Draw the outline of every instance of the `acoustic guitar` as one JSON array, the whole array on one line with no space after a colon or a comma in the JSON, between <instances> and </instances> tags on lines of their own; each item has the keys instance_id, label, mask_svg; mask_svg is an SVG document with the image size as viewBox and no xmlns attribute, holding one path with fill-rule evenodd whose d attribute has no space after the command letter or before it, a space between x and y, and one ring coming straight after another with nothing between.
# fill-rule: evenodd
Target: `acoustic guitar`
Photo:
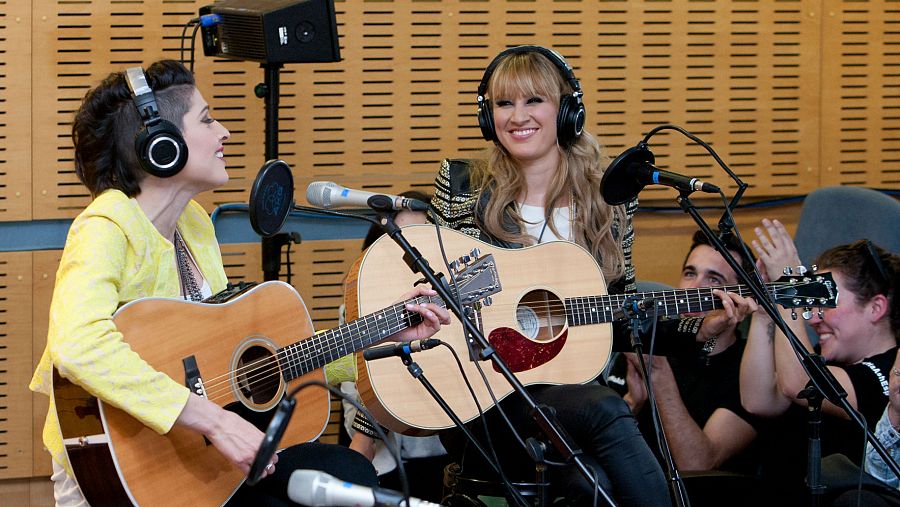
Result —
<instances>
[{"instance_id":1,"label":"acoustic guitar","mask_svg":"<svg viewBox=\"0 0 900 507\"><path fill-rule=\"evenodd\" d=\"M283 282L267 282L216 303L200 303L161 298L144 298L122 306L113 317L129 346L154 368L187 385L192 391L230 410L235 411L264 431L284 394L297 384L310 380L324 381L323 365L380 341L390 335L422 322L420 315L406 311L404 304L430 301L443 305L439 297L421 297L394 304L333 329L315 334L309 314L297 291ZM245 479L244 474L220 454L202 435L177 427L161 436L122 410L96 398L54 371L53 395L67 454L82 492L91 506L218 506L224 504ZM315 439L323 432L330 416L329 393L323 389L303 389L296 397L299 406L281 441L286 446ZM489 256L460 271L455 292L470 303L495 293L495 276Z\"/></svg>"},{"instance_id":2,"label":"acoustic guitar","mask_svg":"<svg viewBox=\"0 0 900 507\"><path fill-rule=\"evenodd\" d=\"M602 372L611 354L611 322L622 318L620 310L634 300L651 299L659 317L706 311L721 307L721 301L711 293L714 288L684 289L634 294L606 295L606 284L597 263L590 253L573 242L555 241L519 249L497 248L451 229L441 228L442 243L450 259L475 249L492 255L503 291L468 307L490 344L523 384L574 384L590 382ZM411 435L425 435L454 426L451 420L395 357L368 362L358 355L359 391L367 407L385 428ZM376 241L352 267L346 280L347 310L365 313L385 304L388 296L409 287L416 278L401 260L402 252L390 238L383 237ZM443 348L417 353L414 358L427 378L464 422L478 417L478 409L450 352ZM766 287L776 303L789 308L835 307L838 289L829 273L809 276L786 276ZM482 409L494 404L471 358L470 348L459 322L455 321L441 328L436 337L448 343L463 359L463 372L471 381ZM443 258L434 225L413 225L402 228L405 238L433 264ZM488 362L482 368L498 401L513 392L509 384ZM717 288L749 296L747 287L739 285ZM466 257L454 262L465 266Z\"/></svg>"}]
</instances>

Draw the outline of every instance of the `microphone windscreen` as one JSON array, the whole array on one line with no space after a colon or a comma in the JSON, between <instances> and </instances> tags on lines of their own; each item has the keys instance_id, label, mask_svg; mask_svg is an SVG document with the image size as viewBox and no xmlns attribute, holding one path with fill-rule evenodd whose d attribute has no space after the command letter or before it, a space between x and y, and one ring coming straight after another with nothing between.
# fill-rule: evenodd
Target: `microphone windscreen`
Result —
<instances>
[{"instance_id":1,"label":"microphone windscreen","mask_svg":"<svg viewBox=\"0 0 900 507\"><path fill-rule=\"evenodd\" d=\"M628 149L621 154L608 166L601 180L600 191L605 203L612 205L619 205L633 200L645 186L644 182L639 177L639 169L648 163L653 164L656 160L644 142Z\"/></svg>"},{"instance_id":2,"label":"microphone windscreen","mask_svg":"<svg viewBox=\"0 0 900 507\"><path fill-rule=\"evenodd\" d=\"M306 194L307 200L311 205L329 209L332 207L332 193L337 192L340 187L336 184L332 182L322 181L314 181L308 185Z\"/></svg>"},{"instance_id":3,"label":"microphone windscreen","mask_svg":"<svg viewBox=\"0 0 900 507\"><path fill-rule=\"evenodd\" d=\"M303 505L323 505L325 500L324 496L324 488L319 487L319 479L322 472L314 470L299 469L294 471L291 475L288 486L288 497L293 501Z\"/></svg>"},{"instance_id":4,"label":"microphone windscreen","mask_svg":"<svg viewBox=\"0 0 900 507\"><path fill-rule=\"evenodd\" d=\"M269 237L279 232L293 207L294 182L290 167L282 160L269 160L261 168L251 188L249 203L250 220L253 230L262 237Z\"/></svg>"}]
</instances>

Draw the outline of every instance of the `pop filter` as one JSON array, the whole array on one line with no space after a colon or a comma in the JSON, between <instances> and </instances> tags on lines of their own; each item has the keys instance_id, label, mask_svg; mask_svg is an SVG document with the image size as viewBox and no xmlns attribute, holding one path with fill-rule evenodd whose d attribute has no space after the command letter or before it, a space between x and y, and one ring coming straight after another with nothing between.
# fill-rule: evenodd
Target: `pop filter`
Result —
<instances>
[{"instance_id":1,"label":"pop filter","mask_svg":"<svg viewBox=\"0 0 900 507\"><path fill-rule=\"evenodd\" d=\"M633 200L646 185L638 176L639 169L647 164L652 165L655 161L655 157L648 148L646 143L641 142L636 146L628 149L621 154L608 166L601 180L600 191L605 202L611 205L619 205Z\"/></svg>"},{"instance_id":2,"label":"pop filter","mask_svg":"<svg viewBox=\"0 0 900 507\"><path fill-rule=\"evenodd\" d=\"M274 159L265 162L259 172L252 186L249 201L249 212L251 226L256 233L264 237L271 237L279 232L293 207L294 182L290 168L285 162L279 159Z\"/></svg>"}]
</instances>

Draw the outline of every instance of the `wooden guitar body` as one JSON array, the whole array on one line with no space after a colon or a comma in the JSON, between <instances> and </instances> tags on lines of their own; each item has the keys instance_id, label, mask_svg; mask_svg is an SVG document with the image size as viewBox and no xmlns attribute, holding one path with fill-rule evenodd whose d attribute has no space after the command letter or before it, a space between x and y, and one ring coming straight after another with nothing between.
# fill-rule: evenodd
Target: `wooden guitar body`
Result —
<instances>
[{"instance_id":1,"label":"wooden guitar body","mask_svg":"<svg viewBox=\"0 0 900 507\"><path fill-rule=\"evenodd\" d=\"M302 299L291 286L280 282L267 282L223 304L206 304L159 298L142 299L125 305L114 315L114 322L132 349L154 368L184 384L186 375L185 359L193 359L209 399L242 415L264 431L286 389L310 379L325 380L321 368L288 381L275 369L267 384L241 375L240 370L255 361L270 361L276 351L303 337L311 337L315 331ZM202 435L176 427L161 436L120 409L103 402L54 373L54 395L63 438L78 481L88 502L95 507L103 505L161 505L174 506L223 505L244 480L244 474L224 458ZM330 414L329 395L322 389L305 389L298 394L298 404L303 408L292 418L281 444L285 447L317 438L324 430Z\"/></svg>"},{"instance_id":2,"label":"wooden guitar body","mask_svg":"<svg viewBox=\"0 0 900 507\"><path fill-rule=\"evenodd\" d=\"M448 258L452 260L477 248L484 254L492 254L503 290L491 296L492 304L480 310L481 326L491 342L524 385L585 383L597 377L605 366L611 352L611 324L574 327L567 326L561 300L571 296L606 293L606 285L598 265L587 251L569 242L552 242L516 250L495 247L444 227L441 231ZM453 423L416 379L412 378L398 357L366 362L358 355L359 391L367 407L381 424L392 430L413 435L421 435L452 427ZM391 295L408 290L421 276L412 273L402 259L402 251L389 237L383 236L370 247L351 269L346 284L348 316L356 308L363 314L390 302ZM426 377L464 421L478 417L478 410L450 353L444 347L417 353L413 358L422 368ZM487 408L493 404L469 353L461 325L455 317L449 326L443 326L436 337L450 344L460 357L482 407ZM439 263L442 258L434 226L413 225L402 228L405 238L422 253L436 271L447 272ZM488 361L480 363L498 400L510 394L513 389Z\"/></svg>"}]
</instances>

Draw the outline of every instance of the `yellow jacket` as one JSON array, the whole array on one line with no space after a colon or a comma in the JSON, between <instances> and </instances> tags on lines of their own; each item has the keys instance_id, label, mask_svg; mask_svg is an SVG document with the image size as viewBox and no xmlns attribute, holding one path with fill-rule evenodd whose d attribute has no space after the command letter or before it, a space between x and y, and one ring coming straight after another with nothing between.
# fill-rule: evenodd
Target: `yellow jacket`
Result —
<instances>
[{"instance_id":1,"label":"yellow jacket","mask_svg":"<svg viewBox=\"0 0 900 507\"><path fill-rule=\"evenodd\" d=\"M144 424L161 434L168 432L186 404L189 391L185 386L152 368L131 350L112 321L112 316L122 304L144 297L180 297L180 284L172 243L158 232L135 200L116 190L108 190L96 198L74 221L68 233L66 244L57 274L50 312L47 345L29 387L34 391L51 394L52 367L56 366L60 374L106 402L125 409ZM227 282L212 222L203 208L192 200L179 219L177 226L213 293L223 290ZM43 432L43 441L55 460L69 469L52 398Z\"/></svg>"}]
</instances>

